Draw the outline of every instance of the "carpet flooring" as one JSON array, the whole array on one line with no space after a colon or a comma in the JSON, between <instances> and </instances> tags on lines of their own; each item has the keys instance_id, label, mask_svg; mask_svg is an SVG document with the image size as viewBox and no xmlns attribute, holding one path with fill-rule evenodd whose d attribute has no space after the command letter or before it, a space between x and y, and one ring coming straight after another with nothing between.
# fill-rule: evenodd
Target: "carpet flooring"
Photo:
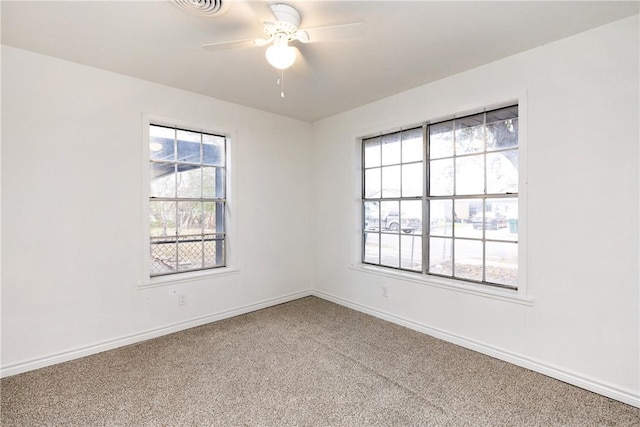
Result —
<instances>
[{"instance_id":1,"label":"carpet flooring","mask_svg":"<svg viewBox=\"0 0 640 427\"><path fill-rule=\"evenodd\" d=\"M76 360L6 378L1 381L1 426L423 426L640 426L640 409L601 396L516 366L314 297L308 297L288 303Z\"/></svg>"}]
</instances>

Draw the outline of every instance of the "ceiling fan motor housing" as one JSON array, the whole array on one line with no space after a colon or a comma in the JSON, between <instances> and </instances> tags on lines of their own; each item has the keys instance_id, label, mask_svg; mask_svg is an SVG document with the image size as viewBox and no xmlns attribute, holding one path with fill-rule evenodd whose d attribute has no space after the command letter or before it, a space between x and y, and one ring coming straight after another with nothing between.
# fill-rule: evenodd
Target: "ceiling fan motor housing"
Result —
<instances>
[{"instance_id":1,"label":"ceiling fan motor housing","mask_svg":"<svg viewBox=\"0 0 640 427\"><path fill-rule=\"evenodd\" d=\"M272 36L277 33L286 33L290 39L296 32L300 24L300 15L297 10L290 6L283 4L275 4L271 6L271 8L277 20L272 30L274 32L269 36ZM265 30L268 31L266 27L265 25Z\"/></svg>"}]
</instances>

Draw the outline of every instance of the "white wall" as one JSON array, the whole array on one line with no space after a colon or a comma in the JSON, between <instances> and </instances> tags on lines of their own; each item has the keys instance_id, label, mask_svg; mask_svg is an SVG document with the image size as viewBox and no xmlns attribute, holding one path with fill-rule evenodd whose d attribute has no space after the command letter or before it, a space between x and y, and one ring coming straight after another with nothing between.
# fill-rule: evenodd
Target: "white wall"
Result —
<instances>
[{"instance_id":1,"label":"white wall","mask_svg":"<svg viewBox=\"0 0 640 427\"><path fill-rule=\"evenodd\" d=\"M2 56L2 245L2 366L4 375L74 357L73 350L83 354L178 329L226 315L299 296L311 288L310 259L302 248L309 247L310 124L13 48L3 47ZM235 179L234 252L239 273L151 289L137 289L142 279L143 251L142 113L149 113L220 131L231 133ZM179 306L176 292L187 293L187 305Z\"/></svg>"},{"instance_id":2,"label":"white wall","mask_svg":"<svg viewBox=\"0 0 640 427\"><path fill-rule=\"evenodd\" d=\"M566 380L639 406L639 252L638 248L639 160L639 24L636 16L390 97L314 124L315 238L315 288L326 297ZM349 266L354 260L358 190L344 184L354 182L356 137L412 124L523 96L527 127L528 179L527 296L533 299L532 307L365 272ZM389 297L382 297L381 286L389 287Z\"/></svg>"}]
</instances>

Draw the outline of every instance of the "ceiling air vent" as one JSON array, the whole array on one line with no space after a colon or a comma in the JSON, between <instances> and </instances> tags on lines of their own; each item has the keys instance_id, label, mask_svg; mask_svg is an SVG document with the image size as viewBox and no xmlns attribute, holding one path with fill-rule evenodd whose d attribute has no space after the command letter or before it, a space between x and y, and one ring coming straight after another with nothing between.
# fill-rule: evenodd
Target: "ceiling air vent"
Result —
<instances>
[{"instance_id":1,"label":"ceiling air vent","mask_svg":"<svg viewBox=\"0 0 640 427\"><path fill-rule=\"evenodd\" d=\"M200 16L217 16L223 14L228 8L231 0L174 0L174 3L184 10L192 14Z\"/></svg>"}]
</instances>

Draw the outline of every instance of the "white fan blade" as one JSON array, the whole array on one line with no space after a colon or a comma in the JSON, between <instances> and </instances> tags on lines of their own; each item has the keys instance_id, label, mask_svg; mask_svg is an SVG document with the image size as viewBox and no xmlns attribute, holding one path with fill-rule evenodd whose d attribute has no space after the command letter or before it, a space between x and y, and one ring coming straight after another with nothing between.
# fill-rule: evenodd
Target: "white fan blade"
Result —
<instances>
[{"instance_id":1,"label":"white fan blade","mask_svg":"<svg viewBox=\"0 0 640 427\"><path fill-rule=\"evenodd\" d=\"M366 24L362 22L355 22L355 23L335 25L300 29L308 34L308 42L321 42L354 39L359 39L365 36L367 28Z\"/></svg>"},{"instance_id":2,"label":"white fan blade","mask_svg":"<svg viewBox=\"0 0 640 427\"><path fill-rule=\"evenodd\" d=\"M247 0L247 2L254 12L260 21L266 22L269 21L276 22L277 20L273 12L269 3L265 0Z\"/></svg>"},{"instance_id":3,"label":"white fan blade","mask_svg":"<svg viewBox=\"0 0 640 427\"><path fill-rule=\"evenodd\" d=\"M262 39L246 39L244 40L240 40L220 42L215 43L203 44L202 47L207 50L212 51L218 51L231 49L242 48L247 48L259 46L259 44Z\"/></svg>"}]
</instances>

